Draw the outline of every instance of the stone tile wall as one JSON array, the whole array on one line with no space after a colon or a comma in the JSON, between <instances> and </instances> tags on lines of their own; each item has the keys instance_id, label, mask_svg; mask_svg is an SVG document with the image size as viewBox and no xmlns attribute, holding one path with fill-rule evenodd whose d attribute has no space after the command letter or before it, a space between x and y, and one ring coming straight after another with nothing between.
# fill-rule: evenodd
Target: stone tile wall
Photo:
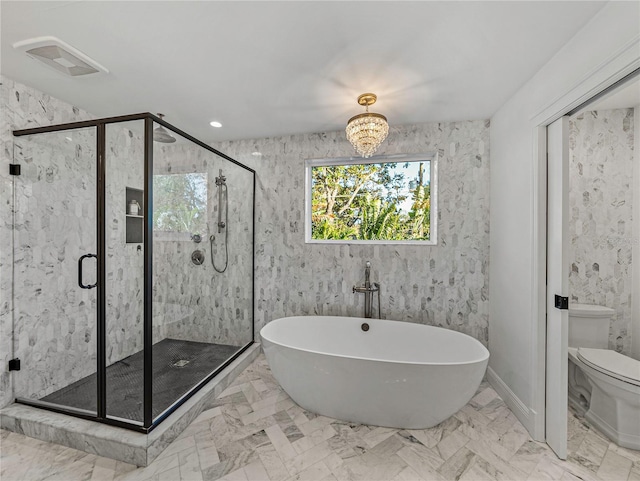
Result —
<instances>
[{"instance_id":1,"label":"stone tile wall","mask_svg":"<svg viewBox=\"0 0 640 481\"><path fill-rule=\"evenodd\" d=\"M631 347L631 297L633 292L632 277L632 246L639 240L633 238L632 224L634 220L632 211L633 195L632 185L634 162L634 109L585 112L570 122L570 222L571 250L570 293L572 302L603 305L615 309L616 313L610 324L609 348L628 354Z\"/></svg>"},{"instance_id":2,"label":"stone tile wall","mask_svg":"<svg viewBox=\"0 0 640 481\"><path fill-rule=\"evenodd\" d=\"M365 261L372 261L372 279L382 284L382 317L441 326L466 332L486 344L488 337L489 157L489 121L463 121L394 127L379 154L439 152L439 181L438 246L385 245L381 246L304 244L304 159L354 155L342 132L324 133L221 143L214 147L257 170L255 303L256 332L271 319L295 314L361 315L363 299L351 292L352 285L362 282ZM156 149L156 173L207 171L210 186L222 167L229 189L229 270L224 275L212 272L208 236L215 231L217 196L212 186L209 197L209 223L200 245L187 240L154 243L156 285L153 302L175 306L167 311L190 313L170 326L157 321L156 339L166 336L238 344L248 341L251 312L251 261L250 248L252 175L204 150L188 153L177 144ZM0 282L1 286L0 319L1 334L0 406L7 404L15 395L44 395L60 382L67 383L93 369L94 333L89 325L73 327L81 348L74 347L74 337L60 335L64 327L70 333L73 316L40 326L23 327L23 349L28 349L52 378L16 390L5 367L11 355L12 304L10 295L12 279L11 208L0 213ZM111 287L108 341L110 359L116 360L141 347L141 267L142 257L132 245L122 245L122 212L118 212L123 184L136 188L140 173L117 174L127 171L126 163L140 156L134 131L121 130L113 145L123 144L123 151L111 151L114 182L107 190L116 212L107 228L109 246L113 245L113 265L108 278ZM13 155L12 129L89 119L91 115L34 90L3 78L0 139L5 167L0 169L1 203L11 207L14 180L6 174ZM69 232L74 228L80 238L87 233L79 222L90 221L89 205L80 192L96 192L89 182L65 192L70 195L78 225L53 224ZM76 360L85 367L51 367L51 354L82 353ZM88 152L90 141L78 151L76 141L63 165L75 169ZM15 306L26 305L35 294L33 278L26 276ZM70 300L86 308L95 301L63 290L57 301ZM195 267L188 258L195 247L205 251L205 265ZM32 174L47 184L47 170L35 169ZM65 187L53 190L51 201L59 198ZM32 318L40 323L44 316L33 312ZM250 155L255 151L263 152L259 159ZM65 258L74 256L66 245ZM42 216L40 222L51 222L50 216ZM118 249L124 249L124 255L117 257ZM163 165L162 148L167 157ZM40 269L47 272L46 262Z\"/></svg>"},{"instance_id":3,"label":"stone tile wall","mask_svg":"<svg viewBox=\"0 0 640 481\"><path fill-rule=\"evenodd\" d=\"M77 259L81 253L96 253L96 220L95 129L61 132L13 139L11 130L91 119L93 115L2 76L1 91L0 142L3 166L0 170L0 202L7 207L0 213L0 363L0 408L18 396L41 397L96 371L96 289L80 290L77 284ZM203 234L202 248L207 256L207 263L197 267L190 263L192 241L166 242L156 241L154 253L155 282L154 315L154 342L167 337L242 345L251 340L251 276L252 194L244 189L252 176L242 169L198 147L185 149L184 144L170 152L164 165L161 150L170 148L158 145L156 155L157 173L207 171L210 180L209 215L211 223L217 214L217 198L213 183L220 167L229 178L229 217L230 269L224 274L214 274L209 261L208 232ZM107 285L107 365L142 350L143 296L143 253L136 244L126 244L125 188L143 188L143 161L142 122L107 125L106 153L107 187L106 207ZM22 371L10 375L6 364L14 354L22 360ZM85 263L85 282L95 281L95 259L88 259ZM22 176L14 178L8 175L8 163L22 163ZM15 195L15 277L12 267L14 259L13 230L14 191ZM15 282L15 306L12 300L12 286Z\"/></svg>"},{"instance_id":4,"label":"stone tile wall","mask_svg":"<svg viewBox=\"0 0 640 481\"><path fill-rule=\"evenodd\" d=\"M14 373L14 393L16 397L42 397L95 371L97 310L97 289L79 289L78 260L82 254L96 254L96 132L94 128L14 138L15 159L22 167L22 174L14 180L16 198L14 203L15 217L14 280L15 289L14 306L14 339L16 354L21 360L21 371ZM90 284L96 283L96 259L88 258L83 263L83 283Z\"/></svg>"},{"instance_id":5,"label":"stone tile wall","mask_svg":"<svg viewBox=\"0 0 640 481\"><path fill-rule=\"evenodd\" d=\"M27 164L23 167L25 177L20 178L9 176L9 164L14 162L14 140L11 130L89 119L91 115L72 106L0 75L0 150L2 154L0 169L0 253L0 407L10 403L14 396L13 375L8 372L8 360L13 356L13 315L19 318L20 312L14 311L12 300L13 268L13 221L12 210L14 193L17 201L31 203L29 207L35 207L39 200L44 208L55 208L54 199L35 199L31 192L19 187L27 177L35 176L42 178L42 186L49 185L48 180L54 181L56 174L55 169L48 169ZM30 266L26 263L35 255L41 259L42 272L36 271L36 275L46 274L48 270L45 263L58 262L57 257L60 253L48 252L35 252L31 249L17 249L16 261L23 259L23 268L35 268L32 262ZM26 296L24 304L32 309L39 301L38 287L31 284L27 286L15 285L15 293L17 297ZM21 229L16 232L16 243L22 243L26 225L21 225ZM42 228L55 219L44 215L38 227ZM27 344L34 342L26 331L24 334ZM54 331L43 335L51 338L58 333ZM77 161L74 151L70 159L71 163ZM82 187L76 186L75 192L81 191ZM77 298L77 304L87 302ZM18 194L26 196L18 199ZM77 204L82 211L83 205ZM26 367L21 373L28 372Z\"/></svg>"},{"instance_id":6,"label":"stone tile wall","mask_svg":"<svg viewBox=\"0 0 640 481\"><path fill-rule=\"evenodd\" d=\"M195 340L241 346L251 341L252 311L252 295L253 175L248 171L184 139L174 144L154 146L154 174L207 173L207 214L206 231L197 233L203 238L199 245L192 241L189 234L155 232L154 238L154 300L158 305L169 304L188 306L192 311L192 315L180 318L167 317L162 326L162 336L177 339ZM228 238L217 230L218 210L218 187L214 184L221 168L227 180L228 210L227 224ZM211 263L211 234L216 237L213 247L216 265L220 270L224 265L224 243L228 242L228 267L224 273L215 272ZM191 253L196 249L203 252L205 260L201 266L191 263Z\"/></svg>"},{"instance_id":7,"label":"stone tile wall","mask_svg":"<svg viewBox=\"0 0 640 481\"><path fill-rule=\"evenodd\" d=\"M0 367L1 407L16 397L41 397L94 372L96 359L96 289L79 289L77 260L81 254L96 253L96 134L93 128L13 138L11 130L90 119L91 115L56 99L3 77L1 89L2 109L0 136L3 155L0 177L2 186L1 243L0 263L1 301L0 319L2 363ZM137 252L134 244L125 244L125 186L142 187L143 164L141 136L121 124L107 128L107 364L113 363L142 349L142 253ZM96 278L95 258L84 261L84 283L94 283ZM22 362L22 371L10 374L5 370L13 352ZM23 171L19 177L7 176L10 162L20 163ZM12 283L15 287L15 303L11 303ZM13 216L15 210L15 231L12 235Z\"/></svg>"},{"instance_id":8,"label":"stone tile wall","mask_svg":"<svg viewBox=\"0 0 640 481\"><path fill-rule=\"evenodd\" d=\"M144 147L143 134L144 120L106 126L106 200L106 302L106 344L107 366L143 349L143 325L144 313L143 308L144 256L142 244L126 243L126 188L144 189Z\"/></svg>"},{"instance_id":9,"label":"stone tile wall","mask_svg":"<svg viewBox=\"0 0 640 481\"><path fill-rule=\"evenodd\" d=\"M353 156L354 152L342 131L274 138L216 143L214 147L257 171L256 256L256 331L273 319L293 315L338 315L361 316L363 311L363 297L352 293L352 285L363 282L365 261L372 261L372 280L382 283L382 311L385 318L436 325L465 332L487 344L488 335L489 192L489 121L480 120L413 125L394 127L378 153L386 154L438 152L438 244L434 246L399 245L344 245L304 244L304 159ZM251 155L255 150L263 153L259 159Z\"/></svg>"}]
</instances>

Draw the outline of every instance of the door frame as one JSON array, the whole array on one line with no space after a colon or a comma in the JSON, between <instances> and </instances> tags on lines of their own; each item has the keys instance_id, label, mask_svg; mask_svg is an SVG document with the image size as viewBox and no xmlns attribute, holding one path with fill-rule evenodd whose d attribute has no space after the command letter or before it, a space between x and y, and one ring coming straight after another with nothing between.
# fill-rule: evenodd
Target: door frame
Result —
<instances>
[{"instance_id":1,"label":"door frame","mask_svg":"<svg viewBox=\"0 0 640 481\"><path fill-rule=\"evenodd\" d=\"M534 382L533 390L532 409L535 413L532 436L536 440L545 442L546 405L546 308L547 218L547 126L559 118L573 112L594 100L640 71L640 58L637 53L638 37L634 39L612 54L608 59L590 72L572 87L553 100L530 119L534 127L532 132L533 158L531 174L532 180L532 231L534 235L532 245L532 274L531 285L534 293L533 314L534 321L531 325L531 337L534 347L531 353L531 378Z\"/></svg>"}]
</instances>

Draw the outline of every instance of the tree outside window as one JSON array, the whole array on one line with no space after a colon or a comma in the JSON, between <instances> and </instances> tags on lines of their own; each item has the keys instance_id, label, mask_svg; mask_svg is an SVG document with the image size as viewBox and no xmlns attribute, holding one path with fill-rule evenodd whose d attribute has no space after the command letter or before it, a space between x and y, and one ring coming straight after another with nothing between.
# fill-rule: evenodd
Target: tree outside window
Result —
<instances>
[{"instance_id":1,"label":"tree outside window","mask_svg":"<svg viewBox=\"0 0 640 481\"><path fill-rule=\"evenodd\" d=\"M206 232L207 205L207 173L189 173L183 174L153 175L153 222L155 231L197 234L202 234Z\"/></svg>"},{"instance_id":2,"label":"tree outside window","mask_svg":"<svg viewBox=\"0 0 640 481\"><path fill-rule=\"evenodd\" d=\"M364 241L368 240L409 241L430 241L432 230L431 206L432 160L412 160L401 162L363 163L311 166L311 240L321 240Z\"/></svg>"}]
</instances>

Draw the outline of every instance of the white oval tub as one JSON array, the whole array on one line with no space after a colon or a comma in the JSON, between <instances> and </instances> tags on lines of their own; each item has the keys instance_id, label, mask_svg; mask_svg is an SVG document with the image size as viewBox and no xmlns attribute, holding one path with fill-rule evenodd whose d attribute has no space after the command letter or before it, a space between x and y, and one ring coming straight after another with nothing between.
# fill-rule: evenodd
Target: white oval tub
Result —
<instances>
[{"instance_id":1,"label":"white oval tub","mask_svg":"<svg viewBox=\"0 0 640 481\"><path fill-rule=\"evenodd\" d=\"M306 410L344 421L373 425L406 429L423 429L439 424L463 407L474 395L485 373L490 353L479 341L465 334L446 329L407 322L347 317L319 316L300 316L277 319L267 324L260 332L265 355L274 376L290 397ZM366 322L371 328L365 333L360 326Z\"/></svg>"}]
</instances>

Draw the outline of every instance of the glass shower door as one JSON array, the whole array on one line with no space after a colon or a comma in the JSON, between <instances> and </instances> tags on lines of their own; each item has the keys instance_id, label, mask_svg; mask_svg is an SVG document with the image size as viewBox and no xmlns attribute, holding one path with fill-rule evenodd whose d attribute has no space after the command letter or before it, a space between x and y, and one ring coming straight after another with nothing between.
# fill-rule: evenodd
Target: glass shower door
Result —
<instances>
[{"instance_id":1,"label":"glass shower door","mask_svg":"<svg viewBox=\"0 0 640 481\"><path fill-rule=\"evenodd\" d=\"M14 355L21 360L21 370L14 373L15 397L31 401L40 401L94 415L96 411L97 301L97 135L95 127L16 137L14 141L14 162L21 165L21 175L14 177L14 202L13 245L15 276L13 289L14 303Z\"/></svg>"},{"instance_id":2,"label":"glass shower door","mask_svg":"<svg viewBox=\"0 0 640 481\"><path fill-rule=\"evenodd\" d=\"M144 419L144 325L144 143L144 120L109 124L105 125L105 366L106 415L112 419L141 425Z\"/></svg>"},{"instance_id":3,"label":"glass shower door","mask_svg":"<svg viewBox=\"0 0 640 481\"><path fill-rule=\"evenodd\" d=\"M155 141L153 145L153 364L153 391L152 414L156 422L181 400L213 375L253 340L253 173L177 132L170 131L174 141Z\"/></svg>"},{"instance_id":4,"label":"glass shower door","mask_svg":"<svg viewBox=\"0 0 640 481\"><path fill-rule=\"evenodd\" d=\"M23 174L13 177L13 260L12 311L13 321L12 356L21 360L21 370L11 374L17 401L143 432L151 430L253 343L253 241L255 172L149 113L14 131L14 163L20 166ZM161 124L172 133L158 132Z\"/></svg>"}]
</instances>

